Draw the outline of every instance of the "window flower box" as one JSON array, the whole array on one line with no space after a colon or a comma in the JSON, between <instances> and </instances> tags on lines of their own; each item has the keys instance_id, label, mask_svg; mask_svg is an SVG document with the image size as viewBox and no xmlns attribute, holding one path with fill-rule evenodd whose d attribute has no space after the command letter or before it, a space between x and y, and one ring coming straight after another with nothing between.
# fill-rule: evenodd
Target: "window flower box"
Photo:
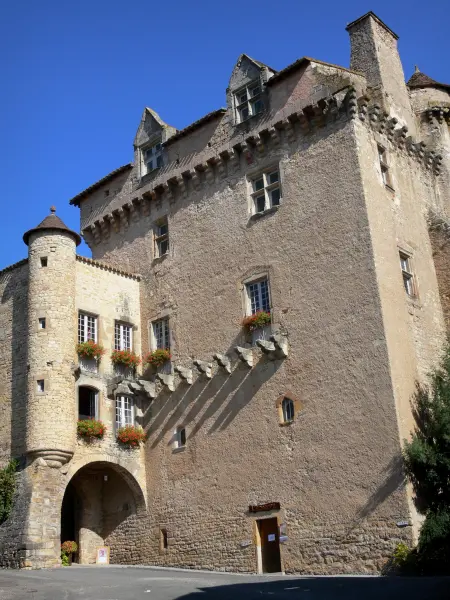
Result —
<instances>
[{"instance_id":1,"label":"window flower box","mask_svg":"<svg viewBox=\"0 0 450 600\"><path fill-rule=\"evenodd\" d=\"M171 360L171 352L167 349L158 349L148 353L145 358L145 364L149 366L160 367L167 362Z\"/></svg>"},{"instance_id":2,"label":"window flower box","mask_svg":"<svg viewBox=\"0 0 450 600\"><path fill-rule=\"evenodd\" d=\"M86 420L79 420L77 423L77 435L87 441L91 441L93 439L102 439L106 431L106 427L101 421L93 419Z\"/></svg>"},{"instance_id":3,"label":"window flower box","mask_svg":"<svg viewBox=\"0 0 450 600\"><path fill-rule=\"evenodd\" d=\"M105 353L105 350L102 345L97 343L92 340L85 341L87 342L78 343L76 347L76 351L80 359L93 359L99 362Z\"/></svg>"},{"instance_id":4,"label":"window flower box","mask_svg":"<svg viewBox=\"0 0 450 600\"><path fill-rule=\"evenodd\" d=\"M110 356L111 361L115 366L122 365L129 368L134 369L141 363L141 358L132 351L128 350L114 350Z\"/></svg>"},{"instance_id":5,"label":"window flower box","mask_svg":"<svg viewBox=\"0 0 450 600\"><path fill-rule=\"evenodd\" d=\"M243 319L242 325L248 332L252 332L258 329L263 328L271 324L271 313L263 311L259 311Z\"/></svg>"},{"instance_id":6,"label":"window flower box","mask_svg":"<svg viewBox=\"0 0 450 600\"><path fill-rule=\"evenodd\" d=\"M138 447L141 442L145 441L146 435L142 427L133 425L127 425L120 427L117 431L117 440L122 444L127 447L132 448Z\"/></svg>"}]
</instances>

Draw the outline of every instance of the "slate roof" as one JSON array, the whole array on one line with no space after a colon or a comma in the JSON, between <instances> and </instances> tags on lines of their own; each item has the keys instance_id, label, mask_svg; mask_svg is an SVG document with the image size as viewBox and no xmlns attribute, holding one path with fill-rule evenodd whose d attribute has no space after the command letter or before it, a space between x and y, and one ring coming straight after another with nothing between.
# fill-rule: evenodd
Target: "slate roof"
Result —
<instances>
[{"instance_id":1,"label":"slate roof","mask_svg":"<svg viewBox=\"0 0 450 600\"><path fill-rule=\"evenodd\" d=\"M38 226L26 232L23 236L24 243L28 245L29 236L33 233L40 230L58 230L65 231L72 235L75 239L77 247L81 242L81 238L79 234L69 229L59 217L55 215L56 210L53 206L50 208L51 214L46 217Z\"/></svg>"},{"instance_id":2,"label":"slate roof","mask_svg":"<svg viewBox=\"0 0 450 600\"><path fill-rule=\"evenodd\" d=\"M168 146L173 142L188 134L194 130L208 122L225 114L227 109L221 108L207 114L183 129L178 131L165 142L163 146Z\"/></svg>"},{"instance_id":3,"label":"slate roof","mask_svg":"<svg viewBox=\"0 0 450 600\"><path fill-rule=\"evenodd\" d=\"M79 206L81 200L94 191L117 176L133 168L133 163L129 163L114 170L107 175L78 194L69 201L71 205Z\"/></svg>"}]
</instances>

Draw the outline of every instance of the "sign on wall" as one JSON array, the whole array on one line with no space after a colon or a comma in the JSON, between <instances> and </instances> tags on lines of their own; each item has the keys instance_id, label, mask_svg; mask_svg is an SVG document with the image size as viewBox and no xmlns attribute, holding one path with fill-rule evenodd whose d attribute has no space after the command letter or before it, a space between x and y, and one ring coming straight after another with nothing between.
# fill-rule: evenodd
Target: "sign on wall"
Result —
<instances>
[{"instance_id":1,"label":"sign on wall","mask_svg":"<svg viewBox=\"0 0 450 600\"><path fill-rule=\"evenodd\" d=\"M110 551L110 547L99 547L98 549L97 547L96 560L96 564L109 564Z\"/></svg>"}]
</instances>

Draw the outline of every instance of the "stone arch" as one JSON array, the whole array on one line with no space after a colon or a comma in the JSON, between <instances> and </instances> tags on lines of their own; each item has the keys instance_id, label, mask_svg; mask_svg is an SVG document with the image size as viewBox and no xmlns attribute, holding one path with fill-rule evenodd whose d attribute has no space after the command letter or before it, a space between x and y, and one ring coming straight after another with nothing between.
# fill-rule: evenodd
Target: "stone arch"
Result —
<instances>
[{"instance_id":1,"label":"stone arch","mask_svg":"<svg viewBox=\"0 0 450 600\"><path fill-rule=\"evenodd\" d=\"M118 460L98 453L79 460L67 470L60 508L61 522L61 541L72 539L77 542L79 550L76 559L82 564L90 564L95 562L96 550L99 546L109 545L113 556L115 548L120 547L120 539L127 539L134 522L146 513L145 495L138 481L128 468Z\"/></svg>"}]
</instances>

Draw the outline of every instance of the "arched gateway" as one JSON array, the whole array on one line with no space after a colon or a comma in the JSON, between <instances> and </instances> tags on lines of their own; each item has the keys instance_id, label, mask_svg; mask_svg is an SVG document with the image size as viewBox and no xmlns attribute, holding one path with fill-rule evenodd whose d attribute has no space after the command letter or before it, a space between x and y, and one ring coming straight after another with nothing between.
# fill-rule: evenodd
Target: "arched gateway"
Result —
<instances>
[{"instance_id":1,"label":"arched gateway","mask_svg":"<svg viewBox=\"0 0 450 600\"><path fill-rule=\"evenodd\" d=\"M140 485L130 472L122 466L115 463L99 460L83 465L73 472L68 473L68 481L62 501L61 510L61 542L68 540L76 540L79 550L74 559L81 564L90 564L95 563L97 547L105 545L111 546L111 556L114 561L115 547L120 543L121 533L127 522L145 511L145 499Z\"/></svg>"}]
</instances>

